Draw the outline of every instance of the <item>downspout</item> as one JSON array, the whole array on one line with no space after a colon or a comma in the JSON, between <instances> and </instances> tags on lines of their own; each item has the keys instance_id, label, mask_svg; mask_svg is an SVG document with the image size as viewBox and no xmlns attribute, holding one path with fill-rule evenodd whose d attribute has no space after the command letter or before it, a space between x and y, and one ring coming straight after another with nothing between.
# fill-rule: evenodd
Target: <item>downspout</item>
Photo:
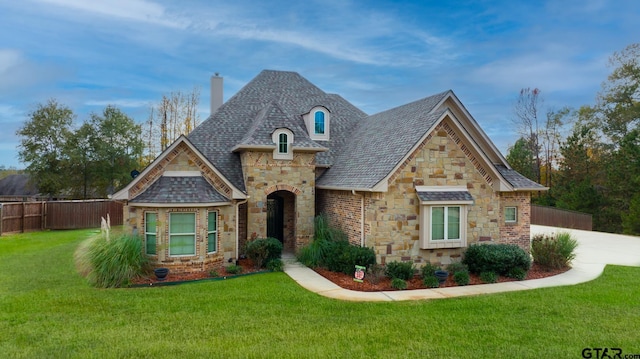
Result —
<instances>
[{"instance_id":1,"label":"downspout","mask_svg":"<svg viewBox=\"0 0 640 359\"><path fill-rule=\"evenodd\" d=\"M239 206L248 202L249 198L248 196L244 201L237 202L236 205L236 212L235 225L236 231L235 250L235 260L237 261L239 258Z\"/></svg>"},{"instance_id":2,"label":"downspout","mask_svg":"<svg viewBox=\"0 0 640 359\"><path fill-rule=\"evenodd\" d=\"M364 213L364 192L360 197L360 209L361 209L360 213L361 217L360 226L360 246L364 248L364 220L365 222ZM352 193L355 197L356 193L355 190L352 190Z\"/></svg>"}]
</instances>

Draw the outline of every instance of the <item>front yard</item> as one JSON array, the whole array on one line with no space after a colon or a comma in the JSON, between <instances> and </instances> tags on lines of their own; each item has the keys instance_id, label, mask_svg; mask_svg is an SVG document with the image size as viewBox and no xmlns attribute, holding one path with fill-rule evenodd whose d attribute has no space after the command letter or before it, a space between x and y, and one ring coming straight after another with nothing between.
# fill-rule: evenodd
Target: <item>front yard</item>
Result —
<instances>
[{"instance_id":1,"label":"front yard","mask_svg":"<svg viewBox=\"0 0 640 359\"><path fill-rule=\"evenodd\" d=\"M637 339L640 328L640 268L611 266L595 281L574 286L432 301L381 303L356 303L331 300L302 289L284 273L259 274L230 280L204 282L157 288L115 289L94 289L76 273L72 256L76 248L92 231L42 232L0 237L0 356L32 358L65 357L172 358L176 357L283 358L342 357L350 358L391 357L520 357L582 357L582 349L589 347L617 347L627 354L640 353L640 344Z\"/></svg>"}]
</instances>

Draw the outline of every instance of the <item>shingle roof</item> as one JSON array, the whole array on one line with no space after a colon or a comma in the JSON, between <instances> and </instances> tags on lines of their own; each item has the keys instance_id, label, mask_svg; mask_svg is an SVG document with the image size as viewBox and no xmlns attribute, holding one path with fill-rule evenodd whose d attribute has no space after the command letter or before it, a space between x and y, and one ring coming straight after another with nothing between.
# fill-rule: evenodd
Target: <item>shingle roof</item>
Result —
<instances>
[{"instance_id":1,"label":"shingle roof","mask_svg":"<svg viewBox=\"0 0 640 359\"><path fill-rule=\"evenodd\" d=\"M271 102L261 110L258 113L247 133L240 141L237 147L262 146L271 146L276 148L271 136L274 131L279 128L287 128L293 132L294 141L291 146L298 148L305 148L321 150L327 149L311 140L307 132L299 125L299 121L294 120L288 116L277 103Z\"/></svg>"},{"instance_id":2,"label":"shingle roof","mask_svg":"<svg viewBox=\"0 0 640 359\"><path fill-rule=\"evenodd\" d=\"M495 165L498 171L504 178L507 181L516 189L521 189L546 190L547 188L531 180L512 169L510 169L503 165Z\"/></svg>"},{"instance_id":3,"label":"shingle roof","mask_svg":"<svg viewBox=\"0 0 640 359\"><path fill-rule=\"evenodd\" d=\"M317 165L329 165L339 146L349 138L353 127L360 119L365 118L366 114L337 95L329 95L295 72L264 70L225 103L211 116L189 134L188 138L231 183L241 190L245 190L239 154L230 150L246 141L265 141L248 135L260 111L264 111L271 103L276 104L284 116L298 125L301 130L305 128L301 115L318 105L326 107L331 112L330 144L328 153L318 153L316 160ZM324 147L325 143L318 140L317 144ZM255 130L256 135L261 131Z\"/></svg>"},{"instance_id":4,"label":"shingle roof","mask_svg":"<svg viewBox=\"0 0 640 359\"><path fill-rule=\"evenodd\" d=\"M430 191L422 192L418 191L417 194L421 201L473 201L472 195L467 191Z\"/></svg>"},{"instance_id":5,"label":"shingle roof","mask_svg":"<svg viewBox=\"0 0 640 359\"><path fill-rule=\"evenodd\" d=\"M195 176L191 177L170 177L162 176L143 193L131 200L134 203L209 203L226 202L229 200L221 194L210 184L202 177Z\"/></svg>"},{"instance_id":6,"label":"shingle roof","mask_svg":"<svg viewBox=\"0 0 640 359\"><path fill-rule=\"evenodd\" d=\"M325 186L351 188L372 188L392 171L418 142L431 128L445 110L434 111L435 106L449 93L448 91L373 115L359 122L349 137L350 141L344 144L340 149L331 168L325 172L317 182L318 186Z\"/></svg>"}]
</instances>

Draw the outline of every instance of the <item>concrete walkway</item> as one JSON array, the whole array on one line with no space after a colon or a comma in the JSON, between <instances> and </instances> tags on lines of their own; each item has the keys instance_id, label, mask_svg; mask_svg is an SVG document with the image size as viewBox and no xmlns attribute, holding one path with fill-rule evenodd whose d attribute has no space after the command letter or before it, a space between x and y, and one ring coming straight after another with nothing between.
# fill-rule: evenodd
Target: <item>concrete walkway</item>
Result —
<instances>
[{"instance_id":1,"label":"concrete walkway","mask_svg":"<svg viewBox=\"0 0 640 359\"><path fill-rule=\"evenodd\" d=\"M394 301L407 300L434 299L514 291L576 284L586 282L597 278L602 272L606 264L633 266L640 266L640 237L627 236L595 232L531 225L531 234L544 233L570 232L578 241L579 245L576 251L576 257L572 263L572 269L562 274L541 279L489 284L428 289L396 291L372 292L364 292L354 291L342 288L291 258L285 259L285 272L302 287L326 297L352 301Z\"/></svg>"}]
</instances>

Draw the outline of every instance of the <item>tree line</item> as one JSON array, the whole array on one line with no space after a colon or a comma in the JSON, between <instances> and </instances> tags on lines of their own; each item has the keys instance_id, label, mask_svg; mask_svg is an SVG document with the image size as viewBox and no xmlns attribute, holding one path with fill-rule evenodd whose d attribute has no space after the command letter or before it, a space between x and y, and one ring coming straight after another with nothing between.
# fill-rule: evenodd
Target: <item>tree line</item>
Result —
<instances>
[{"instance_id":1,"label":"tree line","mask_svg":"<svg viewBox=\"0 0 640 359\"><path fill-rule=\"evenodd\" d=\"M93 113L77 127L75 123L76 116L72 109L54 99L37 105L27 116L27 120L16 134L21 138L18 155L20 160L28 166L24 170L42 194L54 198L69 198L73 199L104 198L127 185L136 173L153 161L157 155L182 134L187 134L198 125L199 118L196 111L198 104L199 90L195 88L191 93L173 92L168 95L164 95L159 103L150 107L148 120L143 124L139 124L115 106L109 105L100 113Z\"/></svg>"},{"instance_id":2,"label":"tree line","mask_svg":"<svg viewBox=\"0 0 640 359\"><path fill-rule=\"evenodd\" d=\"M541 90L526 88L521 91L514 107L514 119L520 138L508 149L507 159L513 168L529 178L551 189L532 198L535 203L592 214L594 230L640 235L640 43L635 43L612 55L609 63L613 69L596 96L596 104L583 106L576 110L565 107L558 110L543 111Z\"/></svg>"}]
</instances>

